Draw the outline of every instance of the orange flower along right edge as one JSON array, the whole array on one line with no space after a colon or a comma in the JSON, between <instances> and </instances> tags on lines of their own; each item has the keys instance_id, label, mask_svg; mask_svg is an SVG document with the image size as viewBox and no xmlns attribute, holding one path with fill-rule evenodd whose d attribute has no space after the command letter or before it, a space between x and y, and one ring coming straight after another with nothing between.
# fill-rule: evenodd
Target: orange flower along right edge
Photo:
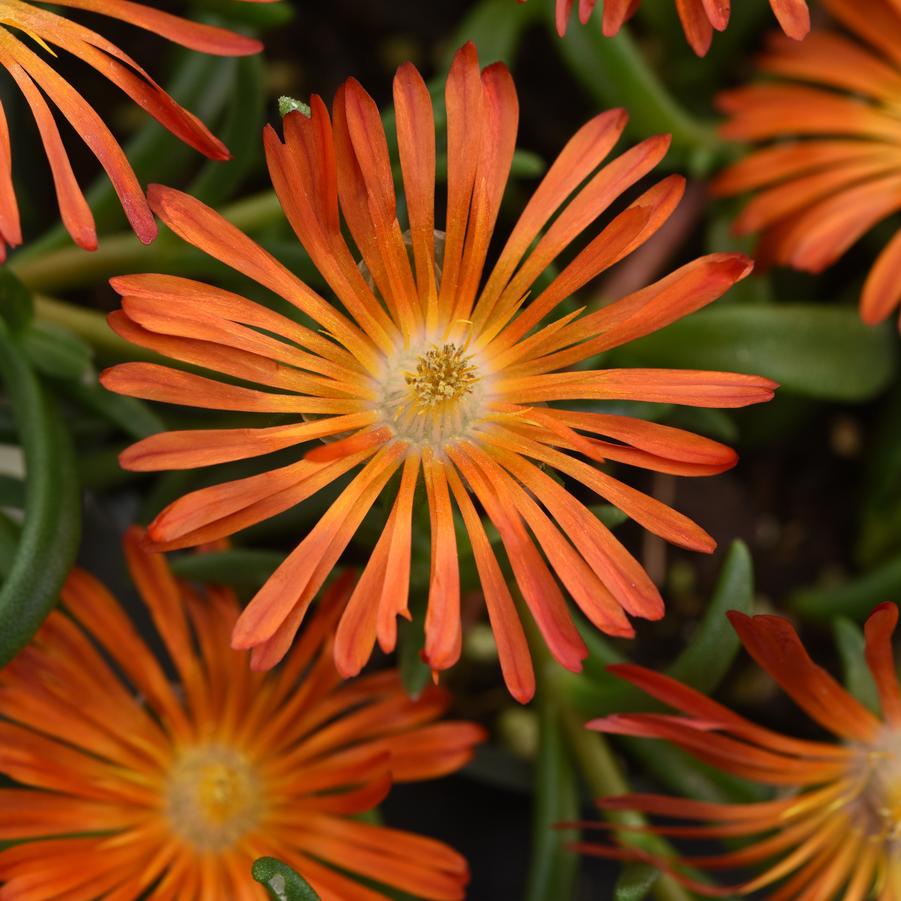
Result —
<instances>
[{"instance_id":1,"label":"orange flower along right edge","mask_svg":"<svg viewBox=\"0 0 901 901\"><path fill-rule=\"evenodd\" d=\"M810 658L789 621L779 616L728 614L746 650L812 721L840 741L795 739L762 727L668 676L632 664L610 666L611 671L678 712L618 714L588 723L588 727L605 733L669 741L714 768L776 789L773 800L739 804L713 803L654 794L637 794L600 799L600 808L615 811L633 810L689 824L652 824L651 832L679 840L742 842L735 850L663 859L633 847L586 843L578 846L583 853L627 861L645 861L662 868L695 893L709 897L767 894L768 901L823 901L827 899L901 901L901 857L897 847L901 818L901 751L897 745L901 722L901 692L891 641L899 617L896 604L882 604L875 609L865 624L865 658L878 691L882 716L875 715ZM690 869L714 875L728 870L757 873L727 886L702 882L686 871ZM581 824L590 827L621 829L617 825Z\"/></svg>"},{"instance_id":2,"label":"orange flower along right edge","mask_svg":"<svg viewBox=\"0 0 901 901\"><path fill-rule=\"evenodd\" d=\"M675 0L677 11L687 40L697 55L704 56L710 48L714 31L724 31L728 25L731 11L731 0ZM785 34L795 40L802 40L810 31L810 15L806 0L770 0L770 5ZM623 26L638 10L641 0L603 0L602 29L605 36L610 37L615 36ZM561 37L565 35L576 0L557 0L555 9L557 31ZM578 0L578 18L583 25L588 22L598 0ZM527 0L518 0L521 4Z\"/></svg>"},{"instance_id":3,"label":"orange flower along right edge","mask_svg":"<svg viewBox=\"0 0 901 901\"><path fill-rule=\"evenodd\" d=\"M768 143L753 149L714 181L714 190L721 195L752 195L734 224L737 233L760 235L756 255L764 265L782 265L817 274L834 264L871 229L901 212L901 40L901 0L822 0L823 4L848 33L819 28L800 46L774 35L759 63L761 72L776 79L723 92L716 101L728 118L720 132L733 140ZM868 325L884 321L901 303L901 230L896 229L876 259L865 280L860 299L860 316Z\"/></svg>"},{"instance_id":4,"label":"orange flower along right edge","mask_svg":"<svg viewBox=\"0 0 901 901\"><path fill-rule=\"evenodd\" d=\"M537 279L562 252L664 157L669 138L653 137L605 163L627 121L620 109L598 114L571 139L537 188L487 277L482 275L516 143L518 105L510 73L499 63L480 71L475 48L469 44L456 55L447 83L448 189L445 231L435 230L435 128L428 88L412 65L401 66L394 85L411 254L400 223L387 143L377 105L354 79L338 90L331 116L318 96L311 99L311 117L292 112L284 119L284 142L269 128L264 139L272 179L287 217L337 299L322 298L216 212L181 192L156 186L151 192L152 207L177 235L268 288L318 327L207 284L165 275L114 278L123 308L109 319L116 333L137 345L245 382L239 386L153 363L127 363L103 373L103 385L117 393L188 406L288 415L295 421L271 427L167 432L139 442L121 456L125 468L148 471L209 466L298 446L298 460L252 477L194 491L166 508L148 528L156 550L183 548L223 537L286 510L350 472L355 476L247 607L234 629L233 646L253 649L253 666L270 667L286 653L316 594L377 499L398 475L385 525L337 629L335 662L345 676L360 672L377 641L386 652L395 648L397 615L408 616L413 499L424 488L431 530L431 572L423 654L434 672L453 666L461 652L460 580L455 520L459 517L473 551L506 682L515 697L525 702L534 692L534 675L523 627L482 519L484 512L496 527L522 596L555 659L575 672L588 652L568 611L561 583L596 628L619 637L635 633L627 615L656 619L664 612L660 593L634 557L547 467L616 506L653 533L683 547L710 553L716 542L693 521L599 469L607 461L685 476L715 475L736 464L731 448L676 428L559 402L632 400L704 407L742 407L772 398L774 382L754 375L680 370L573 368L713 302L751 269L749 259L737 254L708 255L593 313L579 310L548 319L572 293L650 239L681 199L684 180L674 175L652 185L596 233L550 283L530 296ZM366 279L342 233L341 213L372 280Z\"/></svg>"}]
</instances>

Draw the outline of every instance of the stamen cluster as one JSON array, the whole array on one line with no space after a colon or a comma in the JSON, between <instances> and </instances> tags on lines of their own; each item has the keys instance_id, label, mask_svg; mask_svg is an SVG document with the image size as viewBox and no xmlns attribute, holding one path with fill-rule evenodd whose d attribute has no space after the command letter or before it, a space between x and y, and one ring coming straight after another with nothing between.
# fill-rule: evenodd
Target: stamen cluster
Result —
<instances>
[{"instance_id":1,"label":"stamen cluster","mask_svg":"<svg viewBox=\"0 0 901 901\"><path fill-rule=\"evenodd\" d=\"M418 358L416 371L406 374L406 382L412 388L416 405L424 412L451 401L457 400L472 392L473 384L477 378L475 366L465 355L465 350L452 343L446 343L441 347L434 347Z\"/></svg>"}]
</instances>

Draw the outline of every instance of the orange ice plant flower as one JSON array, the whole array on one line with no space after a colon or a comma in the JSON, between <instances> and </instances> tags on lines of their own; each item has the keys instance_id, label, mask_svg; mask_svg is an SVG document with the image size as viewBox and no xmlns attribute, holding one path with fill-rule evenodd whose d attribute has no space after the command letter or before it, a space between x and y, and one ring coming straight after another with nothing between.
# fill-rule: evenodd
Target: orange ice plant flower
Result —
<instances>
[{"instance_id":1,"label":"orange ice plant flower","mask_svg":"<svg viewBox=\"0 0 901 901\"><path fill-rule=\"evenodd\" d=\"M731 9L731 0L675 0L676 7L686 38L694 51L700 56L704 56L710 47L714 30L723 31L728 25ZM770 0L771 7L786 35L796 40L802 40L810 31L810 19L807 0ZM617 34L625 22L633 16L639 7L641 0L603 0L602 29L605 36L611 37ZM576 0L556 0L556 26L561 37L565 35ZM584 26L589 20L598 0L578 0L578 18ZM527 0L518 0L521 4Z\"/></svg>"},{"instance_id":2,"label":"orange ice plant flower","mask_svg":"<svg viewBox=\"0 0 901 901\"><path fill-rule=\"evenodd\" d=\"M699 895L714 897L767 891L770 901L819 901L836 897L851 901L877 897L883 901L901 900L901 860L896 843L901 823L901 760L897 738L901 729L901 695L891 642L899 611L893 603L876 607L865 626L865 658L878 690L882 717L874 714L810 659L789 621L772 615L750 617L734 611L728 615L746 650L812 720L841 742L794 739L757 725L668 676L634 665L615 665L609 669L678 713L618 714L587 724L600 732L671 741L701 761L723 771L778 789L775 799L745 804L713 803L648 794L603 798L599 803L604 810L632 810L689 823L650 826L655 834L682 839L741 841L738 850L664 860L630 846L580 845L584 852L614 859L652 861ZM755 870L759 873L727 887L703 883L686 874L686 866L698 871Z\"/></svg>"},{"instance_id":3,"label":"orange ice plant flower","mask_svg":"<svg viewBox=\"0 0 901 901\"><path fill-rule=\"evenodd\" d=\"M288 220L342 306L319 296L246 236L198 201L169 188L152 188L151 205L176 234L276 293L317 328L218 288L181 278L147 274L112 281L123 300L110 325L125 339L165 355L258 385L252 389L146 362L121 364L103 374L103 384L121 394L198 407L291 415L292 423L264 427L159 433L129 448L120 459L129 470L186 469L253 457L327 437L288 466L188 494L165 509L148 529L157 550L182 548L225 536L296 505L347 473L356 473L335 502L253 599L234 628L233 646L253 649L253 666L270 667L285 654L316 592L393 476L390 513L336 633L336 663L345 676L360 671L377 641L386 652L396 647L396 616L407 615L416 486L423 485L430 519L431 568L423 657L435 672L452 666L462 651L456 518L468 533L507 683L519 700L531 698L535 683L523 628L480 514L484 511L497 529L524 600L557 661L577 672L587 652L567 609L558 578L596 628L617 636L634 634L626 614L656 619L664 613L660 594L640 565L582 502L546 471L550 468L617 506L647 529L681 546L709 553L716 544L696 523L591 465L609 460L689 477L719 473L735 464L735 453L719 443L671 427L555 402L633 400L711 407L739 407L771 398L774 384L760 377L716 372L574 368L608 349L653 331L716 299L749 270L749 260L737 254L709 255L594 313L577 310L546 320L573 292L651 237L679 202L684 180L674 175L650 187L600 230L529 303L525 302L541 273L624 192L649 173L665 153L669 139L654 136L604 165L627 120L619 109L596 116L575 135L539 185L486 279L482 276L515 145L518 104L510 73L499 63L480 71L474 47L458 52L447 81L448 185L445 232L435 231L435 131L429 91L412 65L401 66L395 81L398 144L409 228L407 240L400 224L386 137L376 104L354 79L338 90L331 118L320 98L311 99L311 117L292 112L284 119L284 143L269 127L264 140L272 179ZM343 235L339 209L366 266L360 268Z\"/></svg>"},{"instance_id":4,"label":"orange ice plant flower","mask_svg":"<svg viewBox=\"0 0 901 901\"><path fill-rule=\"evenodd\" d=\"M16 784L0 789L0 842L18 842L0 852L0 898L34 901L133 901L148 891L155 901L246 901L268 897L249 875L254 858L276 855L304 875L325 901L386 901L386 894L355 881L356 877L433 901L463 899L468 873L466 861L444 844L418 835L362 821L356 816L379 805L394 782L420 781L451 773L466 763L483 734L479 725L438 720L450 702L445 691L430 686L417 701L408 699L396 671L386 670L345 683L335 671L329 646L335 619L353 585L351 573L340 574L326 591L304 635L278 670L263 675L249 670L245 654L229 648L229 633L240 609L232 591L218 586L202 590L176 581L162 556L145 551L136 528L126 536L125 549L131 575L167 653L168 663L157 658L106 588L86 572L74 570L63 589L63 610L52 613L32 643L0 675L0 772Z\"/></svg>"},{"instance_id":5,"label":"orange ice plant flower","mask_svg":"<svg viewBox=\"0 0 901 901\"><path fill-rule=\"evenodd\" d=\"M897 116L901 97L901 0L823 0L824 5L855 37L828 30L815 31L802 46L774 38L760 61L761 71L779 79L726 92L719 97L720 107L729 117L721 133L736 140L776 142L753 150L719 177L714 188L723 196L751 192L753 196L734 225L740 234L760 233L758 256L765 264L781 264L817 274L830 266L875 225L901 210L901 119ZM897 231L879 255L864 284L860 305L861 317L870 325L884 320L901 301L901 231Z\"/></svg>"},{"instance_id":6,"label":"orange ice plant flower","mask_svg":"<svg viewBox=\"0 0 901 901\"><path fill-rule=\"evenodd\" d=\"M85 142L109 176L131 226L142 242L150 243L158 230L140 185L124 153L100 115L52 65L57 48L70 53L108 79L182 141L213 159L224 160L229 158L228 150L195 116L181 107L126 53L94 31L38 4L21 0L0 0L0 66L10 74L32 112L49 162L62 220L73 241L89 251L97 248L97 237L93 217L73 172L48 98ZM54 0L53 6L87 11L122 20L186 47L206 53L229 56L247 55L259 51L260 42L219 28L190 21L131 0ZM0 103L0 262L9 248L22 244L22 232L12 177L13 159L8 123ZM251 2L269 2L273 0L247 0Z\"/></svg>"}]
</instances>

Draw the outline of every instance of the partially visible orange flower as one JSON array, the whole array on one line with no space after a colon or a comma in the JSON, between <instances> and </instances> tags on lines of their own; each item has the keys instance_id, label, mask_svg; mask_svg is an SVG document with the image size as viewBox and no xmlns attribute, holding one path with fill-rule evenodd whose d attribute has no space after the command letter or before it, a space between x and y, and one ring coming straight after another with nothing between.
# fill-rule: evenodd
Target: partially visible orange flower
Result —
<instances>
[{"instance_id":1,"label":"partially visible orange flower","mask_svg":"<svg viewBox=\"0 0 901 901\"><path fill-rule=\"evenodd\" d=\"M891 643L899 612L895 604L881 604L865 623L866 661L877 687L883 716L876 716L811 660L790 623L782 617L728 614L747 651L813 721L839 739L840 743L792 738L758 726L678 681L640 666L615 665L610 670L679 712L612 715L587 725L605 733L668 740L714 768L779 789L774 800L736 804L714 803L641 793L600 800L602 810L630 810L692 823L649 827L658 835L684 839L739 841L737 850L662 860L632 846L579 845L585 853L622 860L653 862L698 894L713 897L772 890L770 901L820 901L840 897L847 901L875 898L890 901L901 899L901 856L897 847L901 824L901 694ZM754 870L759 873L727 887L703 883L685 874L687 866L697 871Z\"/></svg>"},{"instance_id":2,"label":"partially visible orange flower","mask_svg":"<svg viewBox=\"0 0 901 901\"><path fill-rule=\"evenodd\" d=\"M689 519L593 466L607 460L689 477L719 473L735 465L735 452L707 438L627 416L553 405L558 401L635 400L709 407L739 407L770 399L775 383L756 376L714 372L591 368L600 353L653 331L717 299L751 267L741 254L715 254L694 261L650 286L590 314L581 308L544 323L572 293L652 237L679 202L684 181L674 175L649 188L610 221L550 282L535 291L536 280L569 245L664 156L669 138L654 136L602 166L623 132L627 116L618 109L594 117L572 138L537 189L486 280L483 273L516 141L518 106L510 73L499 63L480 71L475 49L469 44L456 55L447 84L448 190L445 232L435 232L435 128L428 88L412 65L401 66L395 81L398 141L410 232L400 225L387 141L376 104L354 79L338 90L331 120L320 97L311 98L312 117L293 112L284 119L285 143L269 127L264 138L271 175L286 216L343 307L326 301L215 212L181 192L155 186L152 207L176 234L274 292L295 309L291 318L226 291L186 279L151 274L113 279L124 308L109 320L116 333L136 344L260 387L242 387L155 364L127 363L103 373L103 385L118 393L197 407L287 415L294 421L265 428L181 431L155 435L124 452L121 463L132 470L187 469L254 457L327 437L295 463L252 477L195 491L167 507L148 528L156 549L176 549L228 535L292 507L353 470L355 477L242 613L233 636L234 647L254 647L253 666L270 667L286 652L316 592L381 494L394 496L384 528L338 628L335 661L346 676L360 671L377 641L388 652L396 645L396 616L407 614L416 485L425 487L432 546L424 657L435 672L453 666L462 650L456 519L468 533L507 683L521 701L532 696L535 682L524 632L477 504L495 525L526 604L557 660L575 672L588 652L570 616L558 578L596 628L620 636L634 634L626 613L656 619L664 612L659 592L637 561L549 469L616 505L647 529L681 546L710 553L715 541ZM359 266L343 235L339 210L364 260Z\"/></svg>"},{"instance_id":3,"label":"partially visible orange flower","mask_svg":"<svg viewBox=\"0 0 901 901\"><path fill-rule=\"evenodd\" d=\"M437 721L450 702L446 692L430 686L416 702L407 698L396 671L383 671L346 683L335 671L329 646L335 620L353 585L350 573L339 575L325 594L303 637L278 671L263 675L249 671L245 654L229 649L229 633L239 611L233 592L219 586L200 590L175 580L163 557L146 552L137 529L126 535L125 550L131 574L166 651L169 662L158 660L110 593L90 575L76 569L63 588L64 611L52 612L31 644L0 675L0 773L19 784L0 789L0 841L20 842L0 851L0 898L33 901L133 901L149 890L154 901L249 901L267 896L249 875L254 858L275 855L303 874L326 901L385 901L386 894L356 882L355 877L435 901L462 899L469 872L464 858L435 840L362 821L357 815L378 806L394 782L418 781L451 773L466 763L483 734L479 725ZM169 682L170 669L181 684Z\"/></svg>"},{"instance_id":4,"label":"partially visible orange flower","mask_svg":"<svg viewBox=\"0 0 901 901\"><path fill-rule=\"evenodd\" d=\"M99 114L84 99L79 91L55 71L47 57L57 57L53 47L64 49L111 81L178 138L212 159L229 159L228 150L195 116L181 107L132 58L96 32L27 0L0 0L0 67L8 71L32 111L50 165L62 220L73 240L88 251L98 247L93 217L73 172L48 98L86 143L109 176L132 228L143 243L150 243L158 231L143 192L124 153ZM255 40L218 28L193 22L130 0L54 0L53 6L71 7L120 19L189 48L216 55L237 56L258 52L261 45ZM22 244L22 232L12 178L13 158L8 123L0 104L0 262L5 258L8 247ZM269 2L273 0L247 0L251 2Z\"/></svg>"},{"instance_id":5,"label":"partially visible orange flower","mask_svg":"<svg viewBox=\"0 0 901 901\"><path fill-rule=\"evenodd\" d=\"M688 42L699 56L704 56L709 50L714 30L723 32L729 24L731 0L674 0ZM786 35L796 40L802 40L810 31L810 18L806 0L770 0L771 7ZM602 30L605 36L611 37L617 34L623 25L638 10L641 0L603 0ZM556 0L556 26L561 37L565 35L575 0ZM597 0L578 0L578 17L583 26L589 21ZM518 0L521 4L527 0Z\"/></svg>"},{"instance_id":6,"label":"partially visible orange flower","mask_svg":"<svg viewBox=\"0 0 901 901\"><path fill-rule=\"evenodd\" d=\"M766 264L781 264L817 274L831 265L876 224L901 210L901 5L901 0L822 0L827 9L860 40L833 31L816 31L800 46L775 37L760 62L762 72L785 79L748 86L720 95L719 106L730 118L722 128L724 136L744 141L777 141L773 144L753 151L717 179L714 190L723 195L756 192L734 225L740 234L761 233L758 256ZM866 280L861 300L861 318L870 325L884 320L901 301L901 229L883 249Z\"/></svg>"}]
</instances>

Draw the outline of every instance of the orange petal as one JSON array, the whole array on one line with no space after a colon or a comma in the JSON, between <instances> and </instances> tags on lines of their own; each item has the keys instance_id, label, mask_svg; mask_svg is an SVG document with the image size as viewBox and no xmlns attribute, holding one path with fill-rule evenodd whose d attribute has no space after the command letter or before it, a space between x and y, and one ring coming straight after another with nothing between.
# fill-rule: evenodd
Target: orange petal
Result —
<instances>
[{"instance_id":1,"label":"orange petal","mask_svg":"<svg viewBox=\"0 0 901 901\"><path fill-rule=\"evenodd\" d=\"M77 245L87 250L96 250L97 238L92 214L78 185L55 120L43 96L21 66L14 64L7 68L17 83L33 113L51 169L62 221L66 229ZM6 227L1 230L6 234Z\"/></svg>"},{"instance_id":2,"label":"orange petal","mask_svg":"<svg viewBox=\"0 0 901 901\"><path fill-rule=\"evenodd\" d=\"M865 623L866 653L866 661L878 688L883 717L890 726L897 726L901 721L901 694L891 641L898 619L898 607L888 602L878 606L870 615Z\"/></svg>"},{"instance_id":3,"label":"orange petal","mask_svg":"<svg viewBox=\"0 0 901 901\"><path fill-rule=\"evenodd\" d=\"M527 640L510 592L480 519L456 471L448 466L447 473L448 479L469 536L490 621L497 645L500 664L506 685L515 699L524 704L531 700L535 691L535 677Z\"/></svg>"},{"instance_id":4,"label":"orange petal","mask_svg":"<svg viewBox=\"0 0 901 901\"><path fill-rule=\"evenodd\" d=\"M420 464L419 454L411 449L405 462L400 487L386 527L387 540L390 544L378 601L377 636L381 649L387 653L394 650L397 636L396 617L400 615L409 619L408 602L410 583L412 510Z\"/></svg>"},{"instance_id":5,"label":"orange petal","mask_svg":"<svg viewBox=\"0 0 901 901\"><path fill-rule=\"evenodd\" d=\"M763 615L750 617L732 610L728 616L746 649L762 668L768 672L791 698L812 718L825 728L837 735L848 740L871 742L880 729L879 721L824 670L813 663L788 620L777 616Z\"/></svg>"},{"instance_id":6,"label":"orange petal","mask_svg":"<svg viewBox=\"0 0 901 901\"><path fill-rule=\"evenodd\" d=\"M445 99L447 114L447 155L448 159L446 233L441 282L438 306L440 310L452 310L458 288L472 198L480 156L484 115L484 90L475 46L470 41L458 51L453 60L446 84Z\"/></svg>"},{"instance_id":7,"label":"orange petal","mask_svg":"<svg viewBox=\"0 0 901 901\"><path fill-rule=\"evenodd\" d=\"M123 363L101 372L100 381L110 391L144 399L200 408L265 413L360 413L359 401L330 399L271 393L221 383L211 379L156 364L146 363Z\"/></svg>"},{"instance_id":8,"label":"orange petal","mask_svg":"<svg viewBox=\"0 0 901 901\"><path fill-rule=\"evenodd\" d=\"M523 403L552 400L581 399L624 399L705 407L741 407L770 400L777 385L770 380L757 376L732 373L633 368L624 370L616 369L567 373L552 373L518 379L500 380L495 387L496 393L506 395L512 402Z\"/></svg>"},{"instance_id":9,"label":"orange petal","mask_svg":"<svg viewBox=\"0 0 901 901\"><path fill-rule=\"evenodd\" d=\"M248 55L259 52L261 45L257 40L213 26L193 22L130 0L59 0L58 5L99 13L147 30L194 50L215 55L234 56ZM250 2L271 2L271 0L250 0Z\"/></svg>"},{"instance_id":10,"label":"orange petal","mask_svg":"<svg viewBox=\"0 0 901 901\"><path fill-rule=\"evenodd\" d=\"M260 428L216 429L174 431L153 435L134 444L120 455L121 466L131 471L156 471L174 469L189 469L249 458L266 454L307 441L349 431L372 424L378 418L375 413L365 412L349 415L323 418L301 424Z\"/></svg>"},{"instance_id":11,"label":"orange petal","mask_svg":"<svg viewBox=\"0 0 901 901\"><path fill-rule=\"evenodd\" d=\"M280 566L241 614L232 636L232 646L237 649L253 647L271 638L289 615L300 597L309 595L308 603L319 586L306 591L312 583L318 564L337 549L340 555L385 484L399 465L405 450L404 443L396 442L378 453L345 489L307 536Z\"/></svg>"},{"instance_id":12,"label":"orange petal","mask_svg":"<svg viewBox=\"0 0 901 901\"><path fill-rule=\"evenodd\" d=\"M698 56L703 57L708 52L712 39L713 27L707 13L703 0L676 0L677 9L687 41Z\"/></svg>"},{"instance_id":13,"label":"orange petal","mask_svg":"<svg viewBox=\"0 0 901 901\"><path fill-rule=\"evenodd\" d=\"M810 30L810 16L806 0L771 0L771 5L778 20L786 35L795 40L803 40Z\"/></svg>"},{"instance_id":14,"label":"orange petal","mask_svg":"<svg viewBox=\"0 0 901 901\"><path fill-rule=\"evenodd\" d=\"M893 237L879 255L865 282L860 304L861 317L867 324L874 325L882 321L901 300L901 230Z\"/></svg>"},{"instance_id":15,"label":"orange petal","mask_svg":"<svg viewBox=\"0 0 901 901\"><path fill-rule=\"evenodd\" d=\"M428 89L418 70L411 63L405 63L398 70L394 80L394 96L397 138L415 267L417 286L422 310L431 310L426 320L427 328L435 328L437 324L434 226L435 222L435 176L436 154L435 127L432 103Z\"/></svg>"},{"instance_id":16,"label":"orange petal","mask_svg":"<svg viewBox=\"0 0 901 901\"><path fill-rule=\"evenodd\" d=\"M491 443L505 467L519 479L538 498L577 547L584 558L626 611L635 615L650 619L659 619L664 613L663 601L658 590L642 567L603 524L579 501L558 483L535 465L518 455L525 449L516 440L508 441L503 433L492 433L486 441Z\"/></svg>"},{"instance_id":17,"label":"orange petal","mask_svg":"<svg viewBox=\"0 0 901 901\"><path fill-rule=\"evenodd\" d=\"M516 579L527 605L553 656L567 669L578 672L587 653L587 649L573 624L560 589L527 533L517 512L504 503L482 470L474 461L484 455L468 442L461 442L461 447L449 448L447 452L485 508L491 520L499 531Z\"/></svg>"},{"instance_id":18,"label":"orange petal","mask_svg":"<svg viewBox=\"0 0 901 901\"><path fill-rule=\"evenodd\" d=\"M503 63L494 63L482 72L482 119L480 135L481 148L476 172L462 262L456 292L456 300L452 317L454 323L469 319L480 282L490 242L507 182L516 144L519 110L515 86L509 71Z\"/></svg>"},{"instance_id":19,"label":"orange petal","mask_svg":"<svg viewBox=\"0 0 901 901\"><path fill-rule=\"evenodd\" d=\"M454 521L444 464L436 460L430 448L425 447L422 456L422 467L428 502L431 532L431 559L428 604L425 626L424 660L434 670L447 669L456 662L462 649L462 634L460 616L460 591L459 568Z\"/></svg>"},{"instance_id":20,"label":"orange petal","mask_svg":"<svg viewBox=\"0 0 901 901\"><path fill-rule=\"evenodd\" d=\"M12 162L10 138L8 124L3 105L0 103L0 242L13 246L21 244L22 238L18 207L12 181ZM1 253L5 258L5 246Z\"/></svg>"},{"instance_id":21,"label":"orange petal","mask_svg":"<svg viewBox=\"0 0 901 901\"><path fill-rule=\"evenodd\" d=\"M128 220L139 239L144 243L149 243L156 237L157 227L140 186L124 153L103 121L89 104L61 76L21 42L8 42L6 49L56 105L95 155L107 173L120 200Z\"/></svg>"},{"instance_id":22,"label":"orange petal","mask_svg":"<svg viewBox=\"0 0 901 901\"><path fill-rule=\"evenodd\" d=\"M237 228L204 204L184 193L158 185L151 185L148 194L151 206L169 228L184 240L218 260L251 278L283 297L309 316L343 344L369 371L377 371L377 361L371 342L344 316L305 285L272 256Z\"/></svg>"}]
</instances>

